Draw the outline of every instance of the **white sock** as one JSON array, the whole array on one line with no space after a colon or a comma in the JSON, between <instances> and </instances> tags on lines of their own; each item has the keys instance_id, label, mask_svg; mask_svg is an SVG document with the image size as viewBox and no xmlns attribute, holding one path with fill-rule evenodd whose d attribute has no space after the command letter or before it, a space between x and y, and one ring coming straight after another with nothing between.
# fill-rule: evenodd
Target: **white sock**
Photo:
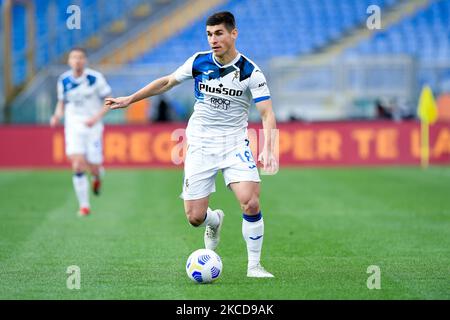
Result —
<instances>
[{"instance_id":1,"label":"white sock","mask_svg":"<svg viewBox=\"0 0 450 320\"><path fill-rule=\"evenodd\" d=\"M89 204L89 183L87 177L85 173L75 173L73 176L73 184L78 200L80 207L90 207Z\"/></svg>"},{"instance_id":2,"label":"white sock","mask_svg":"<svg viewBox=\"0 0 450 320\"><path fill-rule=\"evenodd\" d=\"M251 268L259 264L260 260L261 253L263 241L264 229L264 222L260 211L256 216L250 216L243 213L242 233L247 245L248 259L248 268Z\"/></svg>"},{"instance_id":3,"label":"white sock","mask_svg":"<svg viewBox=\"0 0 450 320\"><path fill-rule=\"evenodd\" d=\"M204 222L200 225L203 226L210 226L214 228L215 228L219 225L219 221L220 222L218 213L212 210L208 207Z\"/></svg>"}]
</instances>

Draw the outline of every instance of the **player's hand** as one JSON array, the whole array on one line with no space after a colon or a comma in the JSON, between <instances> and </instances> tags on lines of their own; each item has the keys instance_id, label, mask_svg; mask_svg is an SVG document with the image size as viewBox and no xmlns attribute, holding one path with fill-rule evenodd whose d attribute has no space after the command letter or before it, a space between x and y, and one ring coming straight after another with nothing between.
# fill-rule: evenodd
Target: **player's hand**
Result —
<instances>
[{"instance_id":1,"label":"player's hand","mask_svg":"<svg viewBox=\"0 0 450 320\"><path fill-rule=\"evenodd\" d=\"M88 127L92 127L97 123L98 119L97 117L93 117L89 119L85 122L86 127L87 126Z\"/></svg>"},{"instance_id":2,"label":"player's hand","mask_svg":"<svg viewBox=\"0 0 450 320\"><path fill-rule=\"evenodd\" d=\"M125 108L129 106L131 103L131 97L127 96L127 97L110 98L106 98L105 101L105 106L107 106L111 109Z\"/></svg>"},{"instance_id":3,"label":"player's hand","mask_svg":"<svg viewBox=\"0 0 450 320\"><path fill-rule=\"evenodd\" d=\"M264 151L259 155L258 160L260 162L263 164L263 172L266 174L274 174L278 171L279 165L277 159L273 153L266 150L262 150Z\"/></svg>"},{"instance_id":4,"label":"player's hand","mask_svg":"<svg viewBox=\"0 0 450 320\"><path fill-rule=\"evenodd\" d=\"M59 117L55 115L53 115L50 119L50 126L53 127L57 126L59 122Z\"/></svg>"}]
</instances>

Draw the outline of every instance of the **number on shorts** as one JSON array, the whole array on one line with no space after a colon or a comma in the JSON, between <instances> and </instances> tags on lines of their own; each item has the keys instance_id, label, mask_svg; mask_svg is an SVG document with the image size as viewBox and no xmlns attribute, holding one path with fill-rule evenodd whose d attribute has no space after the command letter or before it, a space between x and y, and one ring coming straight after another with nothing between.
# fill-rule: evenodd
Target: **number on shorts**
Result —
<instances>
[{"instance_id":1,"label":"number on shorts","mask_svg":"<svg viewBox=\"0 0 450 320\"><path fill-rule=\"evenodd\" d=\"M254 161L251 153L248 150L244 152L245 160L241 153L237 153L236 156L240 158L242 162L247 163L251 163L251 165L247 166L251 169L256 168L256 164L254 164Z\"/></svg>"}]
</instances>

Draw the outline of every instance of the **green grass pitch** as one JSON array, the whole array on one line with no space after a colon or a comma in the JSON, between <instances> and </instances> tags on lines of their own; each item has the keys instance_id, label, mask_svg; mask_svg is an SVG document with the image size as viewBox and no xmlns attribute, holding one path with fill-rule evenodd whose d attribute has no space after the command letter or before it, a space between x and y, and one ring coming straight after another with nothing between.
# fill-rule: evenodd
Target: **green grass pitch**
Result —
<instances>
[{"instance_id":1,"label":"green grass pitch","mask_svg":"<svg viewBox=\"0 0 450 320\"><path fill-rule=\"evenodd\" d=\"M182 180L181 170L107 170L102 195L98 198L91 197L93 215L81 219L76 215L77 205L72 188L70 171L0 171L0 299L296 299L450 299L450 167L434 167L427 169L397 168L282 169L276 176L263 176L261 202L265 223L265 237L262 258L263 265L277 276L273 279L247 279L246 274L246 249L241 234L241 211L232 193L224 187L221 174L216 180L217 192L211 197L211 207L223 209L226 215L218 252L224 261L223 273L218 281L210 285L196 285L185 274L185 262L191 252L203 246L203 228L192 228L184 217L183 202L179 197ZM81 271L81 290L69 290L66 285L67 266L78 265ZM381 289L368 290L367 284L369 265L378 265L381 271Z\"/></svg>"}]
</instances>

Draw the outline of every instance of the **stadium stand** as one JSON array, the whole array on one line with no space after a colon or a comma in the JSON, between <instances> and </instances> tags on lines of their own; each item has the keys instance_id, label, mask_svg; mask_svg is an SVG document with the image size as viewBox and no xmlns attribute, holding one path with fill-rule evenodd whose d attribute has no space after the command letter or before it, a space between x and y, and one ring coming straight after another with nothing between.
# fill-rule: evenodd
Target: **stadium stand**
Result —
<instances>
[{"instance_id":1,"label":"stadium stand","mask_svg":"<svg viewBox=\"0 0 450 320\"><path fill-rule=\"evenodd\" d=\"M305 110L316 110L320 119L372 118L373 101L380 96L408 101L409 111L413 110L420 87L427 82L438 93L450 93L450 0L218 0L206 11L196 16L182 13L184 7L192 7L199 0L128 0L124 1L88 0L68 1L40 0L35 8L36 34L35 62L37 71L48 67L65 69L63 56L71 46L78 45L88 47L90 62L107 72L108 80L116 94L121 95L129 93L157 76L171 72L194 52L209 49L204 32L205 17L215 11L228 10L235 14L239 30L238 49L266 70L279 108L287 111L282 119L305 118ZM21 4L13 7L14 28L13 33L13 80L16 85L24 81L28 71L24 61L27 54L26 12ZM48 95L54 95L53 75L42 75L42 84L28 87L28 93L17 98L13 104L17 118L27 122L37 117L34 112L18 107L44 91L38 87L49 89ZM73 3L81 6L89 21L84 21L82 31L66 32L67 6ZM378 5L381 9L384 29L368 31L366 23L369 5ZM191 88L186 86L168 97L174 104L191 105ZM152 19L142 20L139 26L130 29L129 17L148 17L150 13ZM358 114L353 109L343 110L351 104L369 106ZM173 10L161 11L155 4L172 3ZM171 25L175 19L178 25L169 30L151 27L166 24ZM332 58L316 64L321 55L330 53ZM188 113L180 106L180 120ZM309 63L309 57L314 57L317 62ZM293 109L300 111L300 115L293 115ZM114 121L120 123L125 118L121 117ZM6 2L0 0L0 6Z\"/></svg>"},{"instance_id":2,"label":"stadium stand","mask_svg":"<svg viewBox=\"0 0 450 320\"><path fill-rule=\"evenodd\" d=\"M118 33L123 32L127 23L126 18L133 15L137 17L150 14L149 4L160 2L162 0L123 0L119 1L97 0L80 0L76 1L66 0L41 0L34 1L35 39L36 48L28 48L26 10L24 5L19 2L12 2L12 13L13 27L12 33L13 79L13 84L18 85L26 80L26 65L24 61L29 51L34 49L35 55L35 68L38 70L49 64L61 62L65 53L73 46L82 46L95 49L101 44L101 38L105 41L109 33ZM67 8L71 5L78 5L81 11L81 29L75 29L67 32L67 20L71 13Z\"/></svg>"},{"instance_id":3,"label":"stadium stand","mask_svg":"<svg viewBox=\"0 0 450 320\"><path fill-rule=\"evenodd\" d=\"M442 72L436 73L427 66L431 63L448 63L450 56L450 1L446 0L438 0L423 8L411 16L406 17L387 29L373 34L372 36L346 51L346 56L385 55L396 55L403 54L413 57L418 63L418 85L420 86L426 83L432 86L435 90L440 91L448 90L441 85L450 81L450 73L444 69Z\"/></svg>"},{"instance_id":4,"label":"stadium stand","mask_svg":"<svg viewBox=\"0 0 450 320\"><path fill-rule=\"evenodd\" d=\"M104 56L94 57L94 61L103 65L107 64L111 65L124 64L134 59L145 52L149 51L162 42L183 30L193 22L205 16L207 12L213 10L225 0L193 0L183 1L177 0L178 6L174 7L172 11L168 14L163 11L158 12L158 19L149 22L147 26L138 30L123 41L115 41L102 50Z\"/></svg>"},{"instance_id":5,"label":"stadium stand","mask_svg":"<svg viewBox=\"0 0 450 320\"><path fill-rule=\"evenodd\" d=\"M258 61L267 60L273 57L282 56L296 56L313 53L337 40L348 32L364 23L367 18L366 9L370 4L375 4L383 8L395 5L398 0L346 0L340 1L330 0L232 0L215 10L228 10L234 12L240 30L239 49L253 59ZM133 60L131 64L150 63L182 63L186 58L186 52L193 52L208 49L204 34L204 19L200 19L189 27L148 52ZM257 30L254 26L260 26Z\"/></svg>"},{"instance_id":6,"label":"stadium stand","mask_svg":"<svg viewBox=\"0 0 450 320\"><path fill-rule=\"evenodd\" d=\"M406 17L392 27L374 34L372 37L362 42L355 47L348 50L348 54L406 54L413 56L423 61L436 60L447 60L450 55L450 25L449 21L450 13L450 1L445 0L441 0L432 3L412 16Z\"/></svg>"}]
</instances>

